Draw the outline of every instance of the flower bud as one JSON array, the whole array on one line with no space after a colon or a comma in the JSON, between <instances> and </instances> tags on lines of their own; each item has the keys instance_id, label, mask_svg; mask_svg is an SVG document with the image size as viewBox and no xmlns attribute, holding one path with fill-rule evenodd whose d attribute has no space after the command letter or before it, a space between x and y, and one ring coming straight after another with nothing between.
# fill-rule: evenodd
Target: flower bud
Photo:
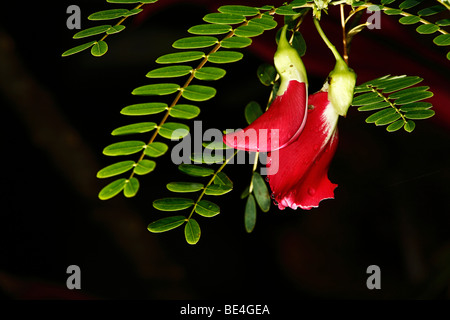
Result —
<instances>
[{"instance_id":1,"label":"flower bud","mask_svg":"<svg viewBox=\"0 0 450 320\"><path fill-rule=\"evenodd\" d=\"M329 79L328 98L338 114L342 116L346 116L348 109L352 102L354 93L354 89L356 81L356 75L354 71L350 68L347 65L343 60L339 59L336 62L335 68L333 70L329 75Z\"/></svg>"},{"instance_id":2,"label":"flower bud","mask_svg":"<svg viewBox=\"0 0 450 320\"><path fill-rule=\"evenodd\" d=\"M285 25L282 30L279 41L277 50L274 56L274 63L277 70L280 76L281 80L277 95L282 95L286 91L289 81L293 80L297 80L298 82L307 84L307 77L305 68L303 63L296 49L293 48L288 42L286 38L287 25Z\"/></svg>"}]
</instances>

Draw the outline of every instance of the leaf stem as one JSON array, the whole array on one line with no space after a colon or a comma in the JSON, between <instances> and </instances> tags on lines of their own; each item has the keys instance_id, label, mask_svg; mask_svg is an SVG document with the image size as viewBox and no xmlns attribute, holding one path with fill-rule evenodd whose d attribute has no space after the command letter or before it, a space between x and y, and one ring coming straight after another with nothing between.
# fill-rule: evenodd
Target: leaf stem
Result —
<instances>
[{"instance_id":1,"label":"leaf stem","mask_svg":"<svg viewBox=\"0 0 450 320\"><path fill-rule=\"evenodd\" d=\"M118 26L122 24L129 16L126 16L124 17L118 22L113 26ZM134 8L131 10L135 10L140 8L146 4L142 3L138 5ZM97 42L103 41L110 35L107 33Z\"/></svg>"},{"instance_id":2,"label":"leaf stem","mask_svg":"<svg viewBox=\"0 0 450 320\"><path fill-rule=\"evenodd\" d=\"M342 30L343 51L343 56L344 60L348 66L348 58L349 60L348 53L347 35L346 32L346 21L344 13L344 5L342 4L340 4L340 14Z\"/></svg>"},{"instance_id":3,"label":"leaf stem","mask_svg":"<svg viewBox=\"0 0 450 320\"><path fill-rule=\"evenodd\" d=\"M332 52L337 62L338 61L344 61L336 48L327 37L321 27L320 24L319 20L317 18L313 18L314 23L318 32L322 39L328 47Z\"/></svg>"},{"instance_id":4,"label":"leaf stem","mask_svg":"<svg viewBox=\"0 0 450 320\"><path fill-rule=\"evenodd\" d=\"M405 117L401 112L399 108L398 108L390 101L388 97L385 96L380 92L373 86L369 86L370 89L379 96L383 98L385 102L389 103L390 106L395 109L396 113L400 114L401 117L405 124L407 123L407 121Z\"/></svg>"},{"instance_id":5,"label":"leaf stem","mask_svg":"<svg viewBox=\"0 0 450 320\"><path fill-rule=\"evenodd\" d=\"M217 169L210 180L203 189L202 193L200 195L195 203L189 216L186 220L186 221L190 220L190 219L194 213L197 205L201 200L205 194L206 190L214 181L219 172L221 172L226 165L233 159L240 150L236 150L233 154L233 155L226 159L222 165Z\"/></svg>"}]
</instances>

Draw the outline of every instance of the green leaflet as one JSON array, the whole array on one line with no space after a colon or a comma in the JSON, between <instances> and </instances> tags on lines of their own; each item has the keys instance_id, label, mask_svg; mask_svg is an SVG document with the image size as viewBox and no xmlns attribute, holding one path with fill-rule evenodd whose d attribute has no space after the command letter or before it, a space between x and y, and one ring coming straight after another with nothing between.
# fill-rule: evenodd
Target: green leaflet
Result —
<instances>
[{"instance_id":1,"label":"green leaflet","mask_svg":"<svg viewBox=\"0 0 450 320\"><path fill-rule=\"evenodd\" d=\"M193 101L205 101L209 99L210 99L216 95L216 89L212 87L200 85L189 85L188 87L184 88L182 92L182 96L186 99Z\"/></svg>"},{"instance_id":2,"label":"green leaflet","mask_svg":"<svg viewBox=\"0 0 450 320\"><path fill-rule=\"evenodd\" d=\"M186 125L181 123L171 122L166 122L160 127L159 131L159 135L167 139L178 140L185 137L185 136L189 134L189 127Z\"/></svg>"},{"instance_id":3,"label":"green leaflet","mask_svg":"<svg viewBox=\"0 0 450 320\"><path fill-rule=\"evenodd\" d=\"M299 31L294 32L294 36L292 44L293 46L298 52L301 57L306 53L306 43L302 35Z\"/></svg>"},{"instance_id":4,"label":"green leaflet","mask_svg":"<svg viewBox=\"0 0 450 320\"><path fill-rule=\"evenodd\" d=\"M240 37L230 37L232 38L228 38L221 41L221 47L226 48L232 49L235 48L244 48L251 45L252 44L252 40L250 38Z\"/></svg>"},{"instance_id":5,"label":"green leaflet","mask_svg":"<svg viewBox=\"0 0 450 320\"><path fill-rule=\"evenodd\" d=\"M401 90L402 91L398 91L391 94L389 96L390 99L396 99L407 96L413 94L413 95L420 92L428 90L431 87L425 86L420 86L416 87L413 87Z\"/></svg>"},{"instance_id":6,"label":"green leaflet","mask_svg":"<svg viewBox=\"0 0 450 320\"><path fill-rule=\"evenodd\" d=\"M435 25L444 26L449 26L450 24L450 18L445 18L447 19L442 19L438 21L434 22L437 24Z\"/></svg>"},{"instance_id":7,"label":"green leaflet","mask_svg":"<svg viewBox=\"0 0 450 320\"><path fill-rule=\"evenodd\" d=\"M446 10L447 9L443 6L439 4L440 5L437 5L420 10L417 14L420 16L428 16L436 14Z\"/></svg>"},{"instance_id":8,"label":"green leaflet","mask_svg":"<svg viewBox=\"0 0 450 320\"><path fill-rule=\"evenodd\" d=\"M218 196L223 195L231 191L232 189L233 188L226 185L218 184L212 184L206 188L205 193L207 195Z\"/></svg>"},{"instance_id":9,"label":"green leaflet","mask_svg":"<svg viewBox=\"0 0 450 320\"><path fill-rule=\"evenodd\" d=\"M304 6L307 2L307 0L294 0L290 2L290 5L293 7L297 7Z\"/></svg>"},{"instance_id":10,"label":"green leaflet","mask_svg":"<svg viewBox=\"0 0 450 320\"><path fill-rule=\"evenodd\" d=\"M154 114L160 113L168 108L168 105L164 103L154 102L150 103L143 103L131 105L126 107L122 109L120 113L124 115L134 116L138 116Z\"/></svg>"},{"instance_id":11,"label":"green leaflet","mask_svg":"<svg viewBox=\"0 0 450 320\"><path fill-rule=\"evenodd\" d=\"M276 28L277 24L277 23L273 18L271 15L265 15L267 14L263 15L259 18L254 18L249 21L248 25L251 26L258 26L264 29L265 30L270 30Z\"/></svg>"},{"instance_id":12,"label":"green leaflet","mask_svg":"<svg viewBox=\"0 0 450 320\"><path fill-rule=\"evenodd\" d=\"M165 232L171 230L180 226L186 222L186 217L182 216L171 216L173 217L168 217L160 219L148 225L148 227L147 227L150 232L157 233Z\"/></svg>"},{"instance_id":13,"label":"green leaflet","mask_svg":"<svg viewBox=\"0 0 450 320\"><path fill-rule=\"evenodd\" d=\"M262 26L254 25L243 25L245 26L241 26L235 29L235 35L239 37L255 37L260 35L264 32L264 28L260 27Z\"/></svg>"},{"instance_id":14,"label":"green leaflet","mask_svg":"<svg viewBox=\"0 0 450 320\"><path fill-rule=\"evenodd\" d=\"M225 24L227 25L232 24L236 24L244 22L246 20L244 16L236 14L222 13L211 13L204 16L203 20L206 22L217 24Z\"/></svg>"},{"instance_id":15,"label":"green leaflet","mask_svg":"<svg viewBox=\"0 0 450 320\"><path fill-rule=\"evenodd\" d=\"M246 205L245 207L244 222L245 228L248 233L252 232L255 226L256 222L256 218L257 214L256 209L256 205L254 197L251 193L247 199Z\"/></svg>"},{"instance_id":16,"label":"green leaflet","mask_svg":"<svg viewBox=\"0 0 450 320\"><path fill-rule=\"evenodd\" d=\"M178 166L178 169L182 172L189 175L197 177L204 177L209 176L214 174L214 170L209 168L202 167L197 165L183 164L182 164Z\"/></svg>"},{"instance_id":17,"label":"green leaflet","mask_svg":"<svg viewBox=\"0 0 450 320\"><path fill-rule=\"evenodd\" d=\"M441 46L446 46L450 45L450 34L440 34L442 35L438 35L433 41L436 45Z\"/></svg>"},{"instance_id":18,"label":"green leaflet","mask_svg":"<svg viewBox=\"0 0 450 320\"><path fill-rule=\"evenodd\" d=\"M112 144L104 148L103 153L104 154L108 156L115 156L128 155L136 153L140 151L144 148L146 144L144 142L140 141L123 141L125 142L120 142Z\"/></svg>"},{"instance_id":19,"label":"green leaflet","mask_svg":"<svg viewBox=\"0 0 450 320\"><path fill-rule=\"evenodd\" d=\"M191 218L186 223L184 232L185 234L185 238L188 243L188 244L192 245L196 244L199 240L201 235L201 230L199 225L195 219Z\"/></svg>"},{"instance_id":20,"label":"green leaflet","mask_svg":"<svg viewBox=\"0 0 450 320\"><path fill-rule=\"evenodd\" d=\"M125 29L126 27L122 25L117 25L113 26L106 31L106 35L107 34L109 35L118 33Z\"/></svg>"},{"instance_id":21,"label":"green leaflet","mask_svg":"<svg viewBox=\"0 0 450 320\"><path fill-rule=\"evenodd\" d=\"M272 85L275 81L277 75L277 71L273 65L267 63L263 63L258 67L257 71L257 75L260 81L263 85L268 86Z\"/></svg>"},{"instance_id":22,"label":"green leaflet","mask_svg":"<svg viewBox=\"0 0 450 320\"><path fill-rule=\"evenodd\" d=\"M203 142L202 144L205 149L217 150L232 149L234 148L230 147L223 143L224 142L220 140L220 141L207 142Z\"/></svg>"},{"instance_id":23,"label":"green leaflet","mask_svg":"<svg viewBox=\"0 0 450 320\"><path fill-rule=\"evenodd\" d=\"M157 63L162 64L180 63L193 61L201 59L201 58L206 57L204 53L200 51L182 51L184 52L179 52L175 53L167 54L160 57L156 60Z\"/></svg>"},{"instance_id":24,"label":"green leaflet","mask_svg":"<svg viewBox=\"0 0 450 320\"><path fill-rule=\"evenodd\" d=\"M390 124L386 129L388 132L392 132L396 131L400 129L404 126L405 123L402 118L401 120L399 120Z\"/></svg>"},{"instance_id":25,"label":"green leaflet","mask_svg":"<svg viewBox=\"0 0 450 320\"><path fill-rule=\"evenodd\" d=\"M180 85L173 83L160 83L158 84L154 84L142 86L135 89L132 92L133 95L141 95L145 96L158 95L166 95L171 94L176 92L180 89Z\"/></svg>"},{"instance_id":26,"label":"green leaflet","mask_svg":"<svg viewBox=\"0 0 450 320\"><path fill-rule=\"evenodd\" d=\"M97 178L106 178L122 174L130 170L135 166L135 162L130 160L126 160L128 161L122 161L108 166L100 170L97 174Z\"/></svg>"},{"instance_id":27,"label":"green leaflet","mask_svg":"<svg viewBox=\"0 0 450 320\"><path fill-rule=\"evenodd\" d=\"M180 49L192 49L209 47L219 43L218 39L214 37L210 36L192 36L194 37L189 37L180 39L174 42L172 46L175 48Z\"/></svg>"},{"instance_id":28,"label":"green leaflet","mask_svg":"<svg viewBox=\"0 0 450 320\"><path fill-rule=\"evenodd\" d=\"M224 77L226 73L227 72L223 69L215 67L204 67L200 69L195 71L194 76L196 79L206 81L218 80Z\"/></svg>"},{"instance_id":29,"label":"green leaflet","mask_svg":"<svg viewBox=\"0 0 450 320\"><path fill-rule=\"evenodd\" d=\"M232 27L228 25L208 24L202 24L200 25L194 26L189 29L188 32L192 34L205 35L213 35L224 34L230 32L232 29Z\"/></svg>"},{"instance_id":30,"label":"green leaflet","mask_svg":"<svg viewBox=\"0 0 450 320\"><path fill-rule=\"evenodd\" d=\"M98 42L96 41L93 41L77 46L66 51L62 54L62 57L64 57L78 53L91 47L96 43Z\"/></svg>"},{"instance_id":31,"label":"green leaflet","mask_svg":"<svg viewBox=\"0 0 450 320\"><path fill-rule=\"evenodd\" d=\"M91 50L91 54L96 57L99 57L105 54L108 50L108 46L106 42L104 41L98 41L92 46Z\"/></svg>"},{"instance_id":32,"label":"green leaflet","mask_svg":"<svg viewBox=\"0 0 450 320\"><path fill-rule=\"evenodd\" d=\"M383 109L389 106L390 106L389 102L383 101L382 102L366 105L358 108L359 111L371 111L381 109Z\"/></svg>"},{"instance_id":33,"label":"green leaflet","mask_svg":"<svg viewBox=\"0 0 450 320\"><path fill-rule=\"evenodd\" d=\"M157 127L156 123L152 122L142 122L140 123L132 124L120 127L112 131L111 135L125 135L130 134L143 133L151 131Z\"/></svg>"},{"instance_id":34,"label":"green leaflet","mask_svg":"<svg viewBox=\"0 0 450 320\"><path fill-rule=\"evenodd\" d=\"M395 100L395 103L401 105L410 103L429 98L433 96L433 93L428 91L421 91L419 92L414 92L407 95L402 96L399 98Z\"/></svg>"},{"instance_id":35,"label":"green leaflet","mask_svg":"<svg viewBox=\"0 0 450 320\"><path fill-rule=\"evenodd\" d=\"M80 31L73 36L74 39L77 39L91 36L100 34L105 32L111 28L111 25L100 25L102 26L98 26L90 28Z\"/></svg>"},{"instance_id":36,"label":"green leaflet","mask_svg":"<svg viewBox=\"0 0 450 320\"><path fill-rule=\"evenodd\" d=\"M197 107L197 106L185 104L178 104L176 105L170 109L169 113L171 117L183 119L192 119L198 116L200 112L200 108Z\"/></svg>"},{"instance_id":37,"label":"green leaflet","mask_svg":"<svg viewBox=\"0 0 450 320\"><path fill-rule=\"evenodd\" d=\"M380 102L384 100L385 99L377 94L378 93L373 92L369 92L371 93L366 93L355 97L353 100L352 105L357 106L369 105L372 104Z\"/></svg>"},{"instance_id":38,"label":"green leaflet","mask_svg":"<svg viewBox=\"0 0 450 320\"><path fill-rule=\"evenodd\" d=\"M387 108L373 114L366 119L366 122L369 123L374 123L378 120L384 117L389 116L396 114L396 110L392 108Z\"/></svg>"},{"instance_id":39,"label":"green leaflet","mask_svg":"<svg viewBox=\"0 0 450 320\"><path fill-rule=\"evenodd\" d=\"M121 178L112 182L106 186L100 191L98 196L100 200L107 200L114 197L115 196L123 190L127 181L125 178Z\"/></svg>"},{"instance_id":40,"label":"green leaflet","mask_svg":"<svg viewBox=\"0 0 450 320\"><path fill-rule=\"evenodd\" d=\"M410 111L423 110L430 109L432 106L432 104L428 102L417 102L413 103L410 103L403 106L401 106L400 110L406 112Z\"/></svg>"},{"instance_id":41,"label":"green leaflet","mask_svg":"<svg viewBox=\"0 0 450 320\"><path fill-rule=\"evenodd\" d=\"M124 187L124 194L126 198L134 197L137 193L139 189L140 185L138 179L134 177L130 178L132 179L126 181L126 183Z\"/></svg>"},{"instance_id":42,"label":"green leaflet","mask_svg":"<svg viewBox=\"0 0 450 320\"><path fill-rule=\"evenodd\" d=\"M254 171L252 180L253 186L253 193L256 200L260 208L263 212L265 212L269 211L271 203L271 200L269 192L266 184L264 180L259 173L255 172Z\"/></svg>"},{"instance_id":43,"label":"green leaflet","mask_svg":"<svg viewBox=\"0 0 450 320\"><path fill-rule=\"evenodd\" d=\"M192 155L191 153L190 159L195 163L213 164L216 163L223 163L224 161L224 157L220 155L216 155L205 153L193 153Z\"/></svg>"},{"instance_id":44,"label":"green leaflet","mask_svg":"<svg viewBox=\"0 0 450 320\"><path fill-rule=\"evenodd\" d=\"M407 0L400 3L399 8L402 9L408 9L413 7L421 3L424 0Z\"/></svg>"},{"instance_id":45,"label":"green leaflet","mask_svg":"<svg viewBox=\"0 0 450 320\"><path fill-rule=\"evenodd\" d=\"M256 8L247 6L239 5L226 5L218 8L218 11L222 13L236 14L244 16L253 16L259 14L259 10Z\"/></svg>"},{"instance_id":46,"label":"green leaflet","mask_svg":"<svg viewBox=\"0 0 450 320\"><path fill-rule=\"evenodd\" d=\"M127 16L129 14L129 10L125 9L108 9L110 10L105 10L94 13L89 16L88 17L89 20L109 20Z\"/></svg>"},{"instance_id":47,"label":"green leaflet","mask_svg":"<svg viewBox=\"0 0 450 320\"><path fill-rule=\"evenodd\" d=\"M401 77L397 78L392 81L388 82L386 81L382 82L382 84L377 86L378 88L382 88L383 89L383 93L389 93L409 87L416 84L420 83L423 79L419 77L407 76L409 77Z\"/></svg>"},{"instance_id":48,"label":"green leaflet","mask_svg":"<svg viewBox=\"0 0 450 320\"><path fill-rule=\"evenodd\" d=\"M280 7L275 10L275 13L279 15L296 15L299 13L293 10L291 5L286 5L284 6Z\"/></svg>"},{"instance_id":49,"label":"green leaflet","mask_svg":"<svg viewBox=\"0 0 450 320\"><path fill-rule=\"evenodd\" d=\"M161 211L177 211L186 209L194 205L194 201L192 199L186 198L162 198L164 199L159 199L154 201L153 203L153 207Z\"/></svg>"},{"instance_id":50,"label":"green leaflet","mask_svg":"<svg viewBox=\"0 0 450 320\"><path fill-rule=\"evenodd\" d=\"M439 30L440 28L440 27L434 24L425 24L417 27L416 30L418 33L425 34L431 34Z\"/></svg>"},{"instance_id":51,"label":"green leaflet","mask_svg":"<svg viewBox=\"0 0 450 320\"><path fill-rule=\"evenodd\" d=\"M190 74L192 72L193 68L189 66L183 65L178 65L174 66L171 66L159 68L153 70L147 73L146 77L151 78L167 78L178 77Z\"/></svg>"},{"instance_id":52,"label":"green leaflet","mask_svg":"<svg viewBox=\"0 0 450 320\"><path fill-rule=\"evenodd\" d=\"M214 63L222 64L235 62L240 60L243 58L243 54L239 52L233 51L218 51L208 55L208 61Z\"/></svg>"},{"instance_id":53,"label":"green leaflet","mask_svg":"<svg viewBox=\"0 0 450 320\"><path fill-rule=\"evenodd\" d=\"M384 13L388 15L398 15L402 14L403 11L400 9L387 9L389 10L384 10Z\"/></svg>"},{"instance_id":54,"label":"green leaflet","mask_svg":"<svg viewBox=\"0 0 450 320\"><path fill-rule=\"evenodd\" d=\"M214 180L214 184L223 185L227 186L228 187L233 188L233 183L227 175L223 172L218 172Z\"/></svg>"},{"instance_id":55,"label":"green leaflet","mask_svg":"<svg viewBox=\"0 0 450 320\"><path fill-rule=\"evenodd\" d=\"M145 148L145 155L149 156L150 157L159 157L163 155L167 152L168 148L168 147L165 143L159 142L154 142L150 144Z\"/></svg>"},{"instance_id":56,"label":"green leaflet","mask_svg":"<svg viewBox=\"0 0 450 320\"><path fill-rule=\"evenodd\" d=\"M151 172L155 169L156 165L156 162L152 160L144 159L137 163L133 171L136 174L141 175L145 175Z\"/></svg>"},{"instance_id":57,"label":"green leaflet","mask_svg":"<svg viewBox=\"0 0 450 320\"><path fill-rule=\"evenodd\" d=\"M415 120L422 119L426 119L431 117L435 115L435 112L432 110L413 110L405 113L405 117L408 119L417 119Z\"/></svg>"},{"instance_id":58,"label":"green leaflet","mask_svg":"<svg viewBox=\"0 0 450 320\"><path fill-rule=\"evenodd\" d=\"M201 183L189 182L172 182L166 185L166 186L169 191L181 193L194 192L201 191L204 187L205 186Z\"/></svg>"},{"instance_id":59,"label":"green leaflet","mask_svg":"<svg viewBox=\"0 0 450 320\"><path fill-rule=\"evenodd\" d=\"M195 212L200 215L206 217L211 217L215 216L220 213L220 207L217 205L207 200L202 200L197 203L197 204L195 208Z\"/></svg>"},{"instance_id":60,"label":"green leaflet","mask_svg":"<svg viewBox=\"0 0 450 320\"><path fill-rule=\"evenodd\" d=\"M263 112L260 106L257 102L253 101L252 101L248 103L245 108L245 116L246 120L249 125L255 120L263 114Z\"/></svg>"},{"instance_id":61,"label":"green leaflet","mask_svg":"<svg viewBox=\"0 0 450 320\"><path fill-rule=\"evenodd\" d=\"M257 8L260 10L270 10L274 9L274 6L272 5L265 5Z\"/></svg>"},{"instance_id":62,"label":"green leaflet","mask_svg":"<svg viewBox=\"0 0 450 320\"><path fill-rule=\"evenodd\" d=\"M414 121L410 120L408 120L404 126L405 131L409 132L409 133L413 131L415 129L415 125Z\"/></svg>"},{"instance_id":63,"label":"green leaflet","mask_svg":"<svg viewBox=\"0 0 450 320\"><path fill-rule=\"evenodd\" d=\"M393 114L391 114L378 119L375 121L375 125L380 126L390 124L396 121L402 117L400 113L396 112Z\"/></svg>"}]
</instances>

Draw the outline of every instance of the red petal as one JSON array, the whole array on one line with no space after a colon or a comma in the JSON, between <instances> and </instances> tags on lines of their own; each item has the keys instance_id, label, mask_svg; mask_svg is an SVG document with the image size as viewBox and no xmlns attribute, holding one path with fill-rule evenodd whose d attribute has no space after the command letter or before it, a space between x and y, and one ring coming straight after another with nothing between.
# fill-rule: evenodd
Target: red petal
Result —
<instances>
[{"instance_id":1,"label":"red petal","mask_svg":"<svg viewBox=\"0 0 450 320\"><path fill-rule=\"evenodd\" d=\"M286 147L270 154L270 170L274 170L275 174L269 175L269 183L280 210L286 207L308 209L318 206L321 200L334 197L334 190L337 185L330 182L327 176L328 169L337 147L338 140L337 129L338 116L332 105L328 101L326 92L319 92L309 97L309 102L313 109L308 110L308 120L302 133L297 140Z\"/></svg>"},{"instance_id":2,"label":"red petal","mask_svg":"<svg viewBox=\"0 0 450 320\"><path fill-rule=\"evenodd\" d=\"M306 85L295 80L291 80L285 92L281 95L277 96L267 111L246 128L237 132L225 135L223 139L224 143L233 148L248 151L260 151L265 152L273 150L277 150L284 147L296 139L300 134L306 122L307 108L307 100Z\"/></svg>"}]
</instances>

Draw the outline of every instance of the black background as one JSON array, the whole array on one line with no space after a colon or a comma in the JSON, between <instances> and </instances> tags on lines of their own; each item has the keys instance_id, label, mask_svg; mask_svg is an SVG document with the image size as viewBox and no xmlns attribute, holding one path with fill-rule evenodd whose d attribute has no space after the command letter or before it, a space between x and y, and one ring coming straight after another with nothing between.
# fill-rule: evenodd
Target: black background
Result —
<instances>
[{"instance_id":1,"label":"black background","mask_svg":"<svg viewBox=\"0 0 450 320\"><path fill-rule=\"evenodd\" d=\"M100 152L106 145L118 141L109 134L113 129L131 121L118 113L124 106L143 101L130 94L133 89L150 82L144 75L155 66L156 57L174 50L170 46L175 40L188 35L186 29L201 22L201 18L215 5L206 6L203 1L168 5L151 12L144 21L127 21L127 30L108 39L109 51L103 58L94 58L87 51L64 59L61 52L81 43L71 38L75 31L66 29L66 6L77 3L82 10L82 29L96 25L86 19L91 12L114 7L102 1L24 3L21 9L8 4L1 9L2 44L11 50L13 59L0 61L11 68L13 74L25 74L23 82L2 75L0 102L2 113L1 140L2 163L0 233L0 292L5 299L310 299L445 299L449 297L450 269L449 202L450 156L449 121L437 111L448 108L448 65L444 50L431 44L431 40L404 27L404 31L436 60L423 57L420 53L383 38L383 29L361 34L376 45L366 48L357 38L354 43L355 69L360 77L358 82L395 72L420 76L424 68L442 82L433 99L437 112L434 120L418 121L415 133L400 132L389 134L383 128L363 123L367 115L353 109L339 123L340 145L329 172L330 180L339 184L334 199L322 202L319 208L308 211L272 208L269 213L260 213L254 233L246 234L243 222L244 201L238 197L250 180L251 166L231 166L225 170L235 184L235 191L216 199L222 214L210 219L198 218L203 234L196 246L186 245L182 228L163 234L151 234L146 230L147 224L165 215L152 208L152 200L168 195L165 184L181 177L167 155L157 160L157 171L140 179L142 188L134 199L119 198L104 202L97 199L97 193L106 182L95 179L96 171L114 161ZM252 99L264 104L270 91L256 79L256 69L274 51L273 30L263 37L256 49L244 50L245 60L227 66L227 77L212 84L219 89L215 99L200 104L203 129L244 127L243 106ZM309 76L311 90L318 90L332 66L332 57L321 44L314 46L318 36L306 21L304 35L309 45L304 64L313 66ZM79 265L82 273L81 291L66 290L67 266ZM382 273L382 290L367 290L368 265L379 265ZM330 13L334 23L338 12L334 8ZM381 57L382 48L392 51ZM387 17L381 22L391 26ZM403 55L405 60L394 61Z\"/></svg>"}]
</instances>

